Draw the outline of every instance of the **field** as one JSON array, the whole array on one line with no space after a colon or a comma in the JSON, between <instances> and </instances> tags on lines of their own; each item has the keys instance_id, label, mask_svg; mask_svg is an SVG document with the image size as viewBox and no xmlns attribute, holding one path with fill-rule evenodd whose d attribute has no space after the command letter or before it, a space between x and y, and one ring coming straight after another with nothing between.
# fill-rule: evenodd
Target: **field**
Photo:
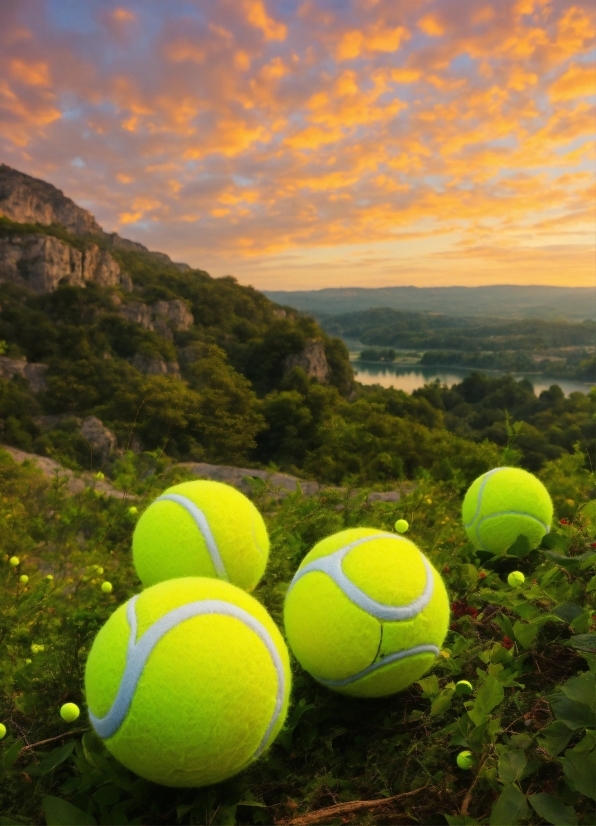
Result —
<instances>
[{"instance_id":1,"label":"field","mask_svg":"<svg viewBox=\"0 0 596 826\"><path fill-rule=\"evenodd\" d=\"M299 562L317 540L344 527L365 525L390 530L397 517L410 520L409 537L421 546L445 578L452 604L451 629L434 670L401 694L375 701L351 700L324 690L293 662L294 680L290 713L281 735L265 757L225 784L203 789L171 790L140 779L117 764L89 728L82 689L85 658L95 634L115 608L141 588L131 564L130 539L138 515L129 511L132 501L139 512L165 487L180 479L149 454L127 500L103 497L91 486L76 496L69 495L59 478L48 482L31 466L18 466L5 454L0 454L0 518L2 526L0 716L8 731L0 746L0 824L171 824L427 823L434 824L594 823L596 638L594 609L596 546L594 475L583 469L582 454L568 455L546 464L539 474L551 492L556 508L555 527L537 551L518 541L504 556L478 558L461 528L460 507L465 485L456 478L440 483L421 472L415 487L397 503L369 502L367 491L326 491L309 498L297 492L282 500L260 480L253 480L253 499L266 517L273 545L269 568L256 593L280 626L284 592ZM73 725L62 722L58 709L67 700L79 704L84 711ZM473 751L473 769L459 770L454 759L463 748ZM522 569L527 579L519 590L506 585L507 572ZM475 691L466 697L453 692L456 680L469 679ZM101 592L103 580L113 583L112 593Z\"/></svg>"}]
</instances>

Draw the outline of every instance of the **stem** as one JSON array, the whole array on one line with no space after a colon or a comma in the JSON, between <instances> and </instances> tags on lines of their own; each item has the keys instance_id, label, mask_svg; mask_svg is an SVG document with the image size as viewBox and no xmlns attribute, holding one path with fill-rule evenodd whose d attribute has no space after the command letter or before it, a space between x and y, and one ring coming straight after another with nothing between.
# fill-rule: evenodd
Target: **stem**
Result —
<instances>
[{"instance_id":1,"label":"stem","mask_svg":"<svg viewBox=\"0 0 596 826\"><path fill-rule=\"evenodd\" d=\"M65 732L63 734L32 744L23 747L19 752L19 758L25 751L33 749L39 746L47 744L71 735L88 733L89 729L79 729L81 730L76 730Z\"/></svg>"},{"instance_id":2,"label":"stem","mask_svg":"<svg viewBox=\"0 0 596 826\"><path fill-rule=\"evenodd\" d=\"M349 814L388 806L399 801L416 795L427 787L423 786L415 790L385 798L372 800L358 801L337 804L304 814L289 821L284 821L284 826L306 826L317 823L330 818L340 817Z\"/></svg>"}]
</instances>

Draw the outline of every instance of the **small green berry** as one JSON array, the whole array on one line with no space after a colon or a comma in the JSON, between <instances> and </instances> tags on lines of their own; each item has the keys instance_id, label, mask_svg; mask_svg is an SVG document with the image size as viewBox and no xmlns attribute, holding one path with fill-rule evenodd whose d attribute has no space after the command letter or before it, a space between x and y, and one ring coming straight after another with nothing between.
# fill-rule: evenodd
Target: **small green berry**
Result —
<instances>
[{"instance_id":1,"label":"small green berry","mask_svg":"<svg viewBox=\"0 0 596 826\"><path fill-rule=\"evenodd\" d=\"M13 567L17 567L20 563L20 559L16 556L12 556L9 560L9 564Z\"/></svg>"},{"instance_id":2,"label":"small green berry","mask_svg":"<svg viewBox=\"0 0 596 826\"><path fill-rule=\"evenodd\" d=\"M513 571L508 575L507 580L508 584L512 587L518 587L524 583L525 577L523 573L519 571Z\"/></svg>"},{"instance_id":3,"label":"small green berry","mask_svg":"<svg viewBox=\"0 0 596 826\"><path fill-rule=\"evenodd\" d=\"M0 740L4 738L6 736L7 730L5 725L1 723L0 724Z\"/></svg>"},{"instance_id":4,"label":"small green berry","mask_svg":"<svg viewBox=\"0 0 596 826\"><path fill-rule=\"evenodd\" d=\"M456 695L460 695L469 694L473 692L473 688L472 684L468 681L464 680L461 680L456 683L455 690Z\"/></svg>"},{"instance_id":5,"label":"small green berry","mask_svg":"<svg viewBox=\"0 0 596 826\"><path fill-rule=\"evenodd\" d=\"M474 763L474 759L471 752L468 750L460 752L457 756L456 761L459 768L463 770L467 770L471 769Z\"/></svg>"},{"instance_id":6,"label":"small green berry","mask_svg":"<svg viewBox=\"0 0 596 826\"><path fill-rule=\"evenodd\" d=\"M102 592L108 594L112 592L113 588L112 584L108 581L104 581L101 586L101 588Z\"/></svg>"},{"instance_id":7,"label":"small green berry","mask_svg":"<svg viewBox=\"0 0 596 826\"><path fill-rule=\"evenodd\" d=\"M60 715L64 721L69 722L67 723L73 722L79 717L80 713L80 708L75 704L70 702L63 705L60 710Z\"/></svg>"},{"instance_id":8,"label":"small green berry","mask_svg":"<svg viewBox=\"0 0 596 826\"><path fill-rule=\"evenodd\" d=\"M408 531L409 525L408 521L402 518L397 520L394 525L395 529L398 533L404 533Z\"/></svg>"},{"instance_id":9,"label":"small green berry","mask_svg":"<svg viewBox=\"0 0 596 826\"><path fill-rule=\"evenodd\" d=\"M26 585L29 581L29 577L26 575L24 574L19 577L20 584Z\"/></svg>"}]
</instances>

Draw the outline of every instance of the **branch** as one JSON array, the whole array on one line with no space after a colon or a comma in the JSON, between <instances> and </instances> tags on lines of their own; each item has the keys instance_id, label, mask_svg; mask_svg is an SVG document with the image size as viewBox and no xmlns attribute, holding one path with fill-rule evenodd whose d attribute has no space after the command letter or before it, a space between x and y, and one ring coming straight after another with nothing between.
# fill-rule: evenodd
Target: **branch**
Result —
<instances>
[{"instance_id":1,"label":"branch","mask_svg":"<svg viewBox=\"0 0 596 826\"><path fill-rule=\"evenodd\" d=\"M50 743L65 737L83 733L87 733L90 729L86 729L76 730L65 732L63 734L32 744L23 747L19 752L19 757L26 751L48 743Z\"/></svg>"},{"instance_id":2,"label":"branch","mask_svg":"<svg viewBox=\"0 0 596 826\"><path fill-rule=\"evenodd\" d=\"M468 816L468 810L474 790L480 777L480 773L489 755L488 751L481 760L479 764L475 777L464 798L461 806L460 813L464 816Z\"/></svg>"},{"instance_id":3,"label":"branch","mask_svg":"<svg viewBox=\"0 0 596 826\"><path fill-rule=\"evenodd\" d=\"M425 786L412 791L380 799L360 801L354 801L337 804L304 814L289 821L283 821L284 826L306 826L317 823L327 819L387 806L402 800L416 795L427 787Z\"/></svg>"}]
</instances>

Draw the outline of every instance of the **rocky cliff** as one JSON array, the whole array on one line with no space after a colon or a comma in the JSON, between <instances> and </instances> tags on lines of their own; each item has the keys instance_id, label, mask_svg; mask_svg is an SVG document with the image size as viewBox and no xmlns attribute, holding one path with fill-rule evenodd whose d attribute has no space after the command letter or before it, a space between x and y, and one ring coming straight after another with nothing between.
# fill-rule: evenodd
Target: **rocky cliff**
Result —
<instances>
[{"instance_id":1,"label":"rocky cliff","mask_svg":"<svg viewBox=\"0 0 596 826\"><path fill-rule=\"evenodd\" d=\"M102 250L95 244L90 244L82 251L52 236L36 233L0 238L0 281L8 281L28 288L39 294L53 292L61 281L76 286L83 286L90 281L103 286L116 286L120 284L130 290L130 279L122 273L119 266L108 251Z\"/></svg>"}]
</instances>

